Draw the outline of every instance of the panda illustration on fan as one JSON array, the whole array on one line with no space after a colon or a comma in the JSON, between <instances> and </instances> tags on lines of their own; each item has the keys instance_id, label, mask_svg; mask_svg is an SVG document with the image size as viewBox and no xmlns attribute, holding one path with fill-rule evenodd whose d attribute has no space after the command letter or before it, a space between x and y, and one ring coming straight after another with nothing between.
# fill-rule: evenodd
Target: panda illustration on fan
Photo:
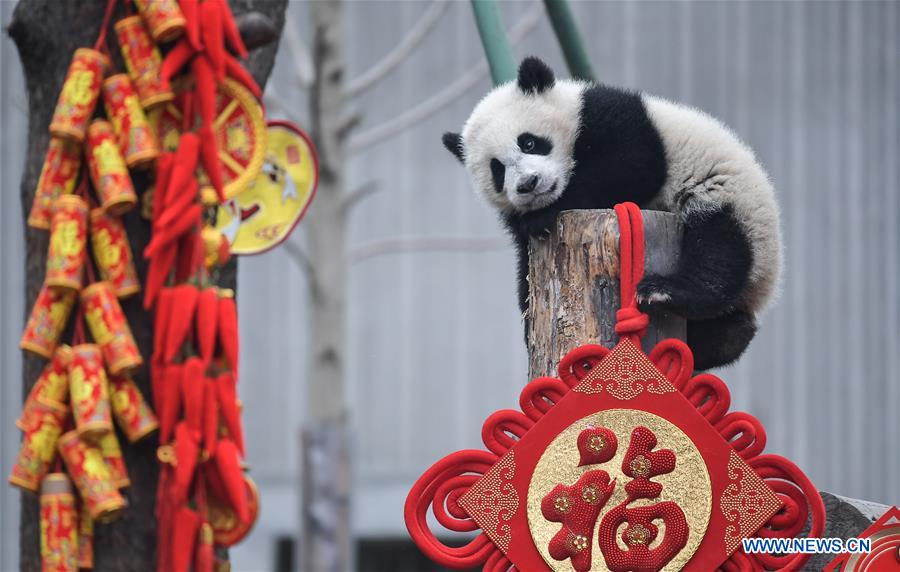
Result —
<instances>
[{"instance_id":1,"label":"panda illustration on fan","mask_svg":"<svg viewBox=\"0 0 900 572\"><path fill-rule=\"evenodd\" d=\"M644 208L676 213L684 228L678 267L671 275L646 275L636 290L641 307L672 311L688 320L687 341L693 352L697 369L707 369L731 363L743 353L757 331L757 317L776 291L781 265L779 213L768 176L753 154L726 126L703 112L653 96L582 81L558 79L543 61L530 56L520 64L517 81L497 86L479 102L459 133L445 133L442 142L465 166L477 192L496 209L514 240L519 259L519 299L523 312L527 309L528 237L547 233L562 210L611 208L619 202L632 201Z\"/></svg>"}]
</instances>

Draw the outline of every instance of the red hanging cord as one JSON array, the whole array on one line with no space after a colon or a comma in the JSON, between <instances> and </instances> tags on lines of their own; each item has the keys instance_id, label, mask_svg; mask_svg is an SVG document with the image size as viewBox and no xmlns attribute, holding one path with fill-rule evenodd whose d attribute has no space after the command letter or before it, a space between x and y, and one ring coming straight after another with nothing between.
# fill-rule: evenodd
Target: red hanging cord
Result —
<instances>
[{"instance_id":1,"label":"red hanging cord","mask_svg":"<svg viewBox=\"0 0 900 572\"><path fill-rule=\"evenodd\" d=\"M107 5L105 11L104 17L99 34L94 46L94 49L108 54L108 48L106 44L106 40L107 32L113 12L118 0L107 0Z\"/></svg>"},{"instance_id":2,"label":"red hanging cord","mask_svg":"<svg viewBox=\"0 0 900 572\"><path fill-rule=\"evenodd\" d=\"M640 208L635 203L622 203L614 207L618 220L620 235L620 308L617 312L615 331L621 337L629 337L633 343L640 346L640 340L649 324L649 317L637 308L636 287L644 275L644 233Z\"/></svg>"}]
</instances>

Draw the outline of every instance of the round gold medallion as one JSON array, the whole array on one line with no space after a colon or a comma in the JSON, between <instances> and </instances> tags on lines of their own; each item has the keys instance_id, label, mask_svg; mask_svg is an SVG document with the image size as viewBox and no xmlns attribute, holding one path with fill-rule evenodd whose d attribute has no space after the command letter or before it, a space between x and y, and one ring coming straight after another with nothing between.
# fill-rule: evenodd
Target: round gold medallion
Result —
<instances>
[{"instance_id":1,"label":"round gold medallion","mask_svg":"<svg viewBox=\"0 0 900 572\"><path fill-rule=\"evenodd\" d=\"M213 128L217 143L219 158L221 162L225 196L229 198L238 195L259 175L264 163L266 152L266 124L262 108L251 92L237 81L227 78L218 84ZM179 97L174 101L156 108L150 112L148 119L163 149L167 151L177 150L183 123L182 110L179 106ZM173 82L173 90L178 96L192 85L186 78ZM209 186L209 180L202 167L198 167L198 178L201 186ZM199 113L196 113L194 128L200 124Z\"/></svg>"},{"instance_id":2,"label":"round gold medallion","mask_svg":"<svg viewBox=\"0 0 900 572\"><path fill-rule=\"evenodd\" d=\"M641 410L611 409L590 415L574 423L559 434L546 449L535 467L529 486L527 504L530 532L538 550L549 567L555 571L573 571L570 560L556 560L550 555L548 544L561 529L561 523L548 521L541 511L542 500L559 484L570 486L588 471L605 470L616 483L615 490L601 511L590 539L579 540L579 546L591 547L591 571L608 571L599 546L597 532L604 515L613 508L626 500L625 486L631 479L622 470L622 463L628 449L632 431L639 426L647 427L658 439L653 452L668 448L676 455L675 471L651 477L651 481L662 485L662 492L656 500L638 499L629 504L629 508L652 505L664 501L674 501L683 512L688 525L689 533L687 543L662 570L680 570L696 552L705 534L711 514L712 502L711 481L704 461L698 449L681 429L659 416ZM580 456L577 443L580 432L591 427L605 427L615 434L619 443L615 456L607 463L578 466ZM628 538L622 539L623 529L617 531L616 538L620 548L648 542L651 534L644 527L637 525L629 530ZM635 476L651 475L651 460L640 454L631 460L630 469ZM572 500L562 496L554 501L559 512L565 512L561 504L570 509ZM650 544L651 549L664 537L664 524L660 524L660 533ZM584 502L593 500L591 486L582 491Z\"/></svg>"}]
</instances>

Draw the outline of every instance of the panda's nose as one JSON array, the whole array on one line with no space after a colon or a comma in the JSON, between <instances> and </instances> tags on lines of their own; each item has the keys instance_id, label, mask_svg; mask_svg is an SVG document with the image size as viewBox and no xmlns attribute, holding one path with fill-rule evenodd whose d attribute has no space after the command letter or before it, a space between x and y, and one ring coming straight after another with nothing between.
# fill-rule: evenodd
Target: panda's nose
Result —
<instances>
[{"instance_id":1,"label":"panda's nose","mask_svg":"<svg viewBox=\"0 0 900 572\"><path fill-rule=\"evenodd\" d=\"M520 184L517 188L517 194L525 194L533 192L537 186L540 180L539 175L532 175L526 180Z\"/></svg>"}]
</instances>

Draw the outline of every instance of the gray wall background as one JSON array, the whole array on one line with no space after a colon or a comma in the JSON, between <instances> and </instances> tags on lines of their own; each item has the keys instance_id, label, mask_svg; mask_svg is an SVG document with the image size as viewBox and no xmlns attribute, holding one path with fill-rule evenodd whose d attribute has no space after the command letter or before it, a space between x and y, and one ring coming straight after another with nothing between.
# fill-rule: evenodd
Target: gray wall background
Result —
<instances>
[{"instance_id":1,"label":"gray wall background","mask_svg":"<svg viewBox=\"0 0 900 572\"><path fill-rule=\"evenodd\" d=\"M719 372L732 390L733 408L757 415L769 431L767 451L791 457L821 489L890 504L900 503L900 207L900 117L900 3L870 2L575 2L573 6L599 76L606 82L643 90L695 105L723 119L755 149L773 178L782 207L787 260L782 296L766 317L748 355L736 366ZM440 132L458 128L490 83L485 72L477 76L483 57L468 2L452 2L433 31L400 67L353 104L364 116L357 138L433 103L437 93L450 102L398 134L363 145L347 164L351 188L374 180L381 189L358 205L352 217L348 329L350 407L355 464L354 528L365 536L403 536L402 503L411 482L436 459L459 448L478 447L481 422L493 410L514 406L527 369L514 293L513 256L491 212L474 197L461 169L439 143ZM250 537L233 552L236 570L270 569L275 537L296 535L298 524L298 431L303 422L305 349L309 337L304 275L282 249L240 262L239 287L243 354L241 388L250 462L263 496L263 517ZM7 475L19 443L13 423L21 401L18 337L27 311L22 302L22 220L17 187L22 168L26 102L15 48L6 36L0 42L0 274L0 470ZM345 32L349 79L359 76L389 51L430 6L427 2L347 2ZM304 125L307 98L295 79L303 49L284 41L270 85L289 113L270 103L270 117L292 116ZM475 251L397 251L362 257L365 250L392 238L485 237L485 248ZM17 492L0 486L0 570L16 568ZM561 55L542 11L536 24L515 46L516 55L539 54L563 74ZM535 14L535 2L503 2L502 7L508 29ZM288 16L308 47L308 4L295 1ZM8 24L13 2L0 0L1 23ZM448 85L473 79L457 96ZM302 244L302 224L293 239Z\"/></svg>"}]
</instances>

